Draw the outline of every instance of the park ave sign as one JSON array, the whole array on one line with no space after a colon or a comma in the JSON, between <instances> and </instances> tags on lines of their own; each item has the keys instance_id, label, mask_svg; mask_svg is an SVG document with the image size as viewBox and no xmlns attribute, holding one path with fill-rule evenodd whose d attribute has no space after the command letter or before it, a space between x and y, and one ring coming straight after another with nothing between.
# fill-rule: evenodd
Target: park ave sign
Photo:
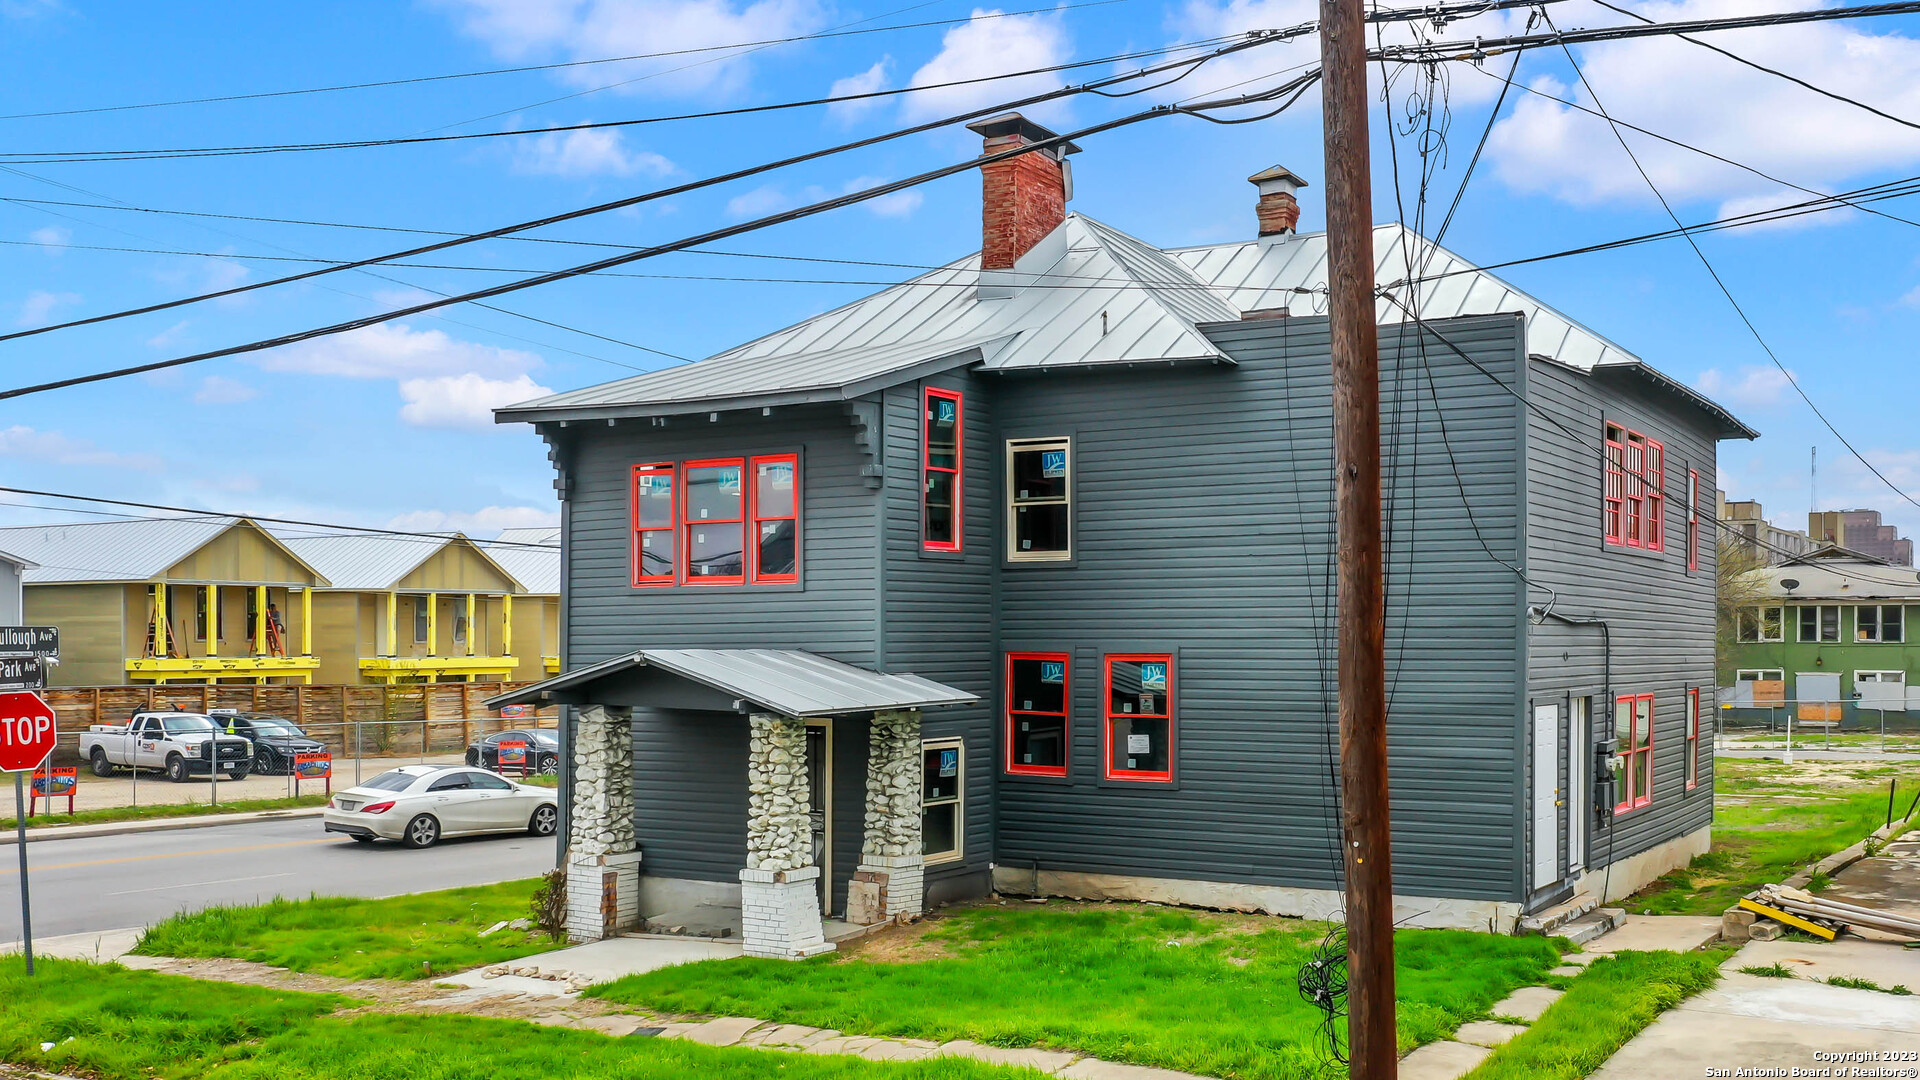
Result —
<instances>
[{"instance_id":1,"label":"park ave sign","mask_svg":"<svg viewBox=\"0 0 1920 1080\"><path fill-rule=\"evenodd\" d=\"M34 769L49 757L55 748L57 735L53 710L42 698L31 692L0 693L0 771L17 772Z\"/></svg>"}]
</instances>

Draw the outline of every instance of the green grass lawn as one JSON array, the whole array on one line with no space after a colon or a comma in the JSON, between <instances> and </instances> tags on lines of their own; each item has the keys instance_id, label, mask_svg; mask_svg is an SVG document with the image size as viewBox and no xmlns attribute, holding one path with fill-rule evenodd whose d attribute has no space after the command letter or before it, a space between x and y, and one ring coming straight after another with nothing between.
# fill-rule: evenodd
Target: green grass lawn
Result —
<instances>
[{"instance_id":1,"label":"green grass lawn","mask_svg":"<svg viewBox=\"0 0 1920 1080\"><path fill-rule=\"evenodd\" d=\"M1603 1065L1618 1049L1667 1010L1712 985L1718 978L1718 966L1732 950L1712 950L1685 954L1670 952L1630 952L1596 960L1528 1030L1499 1048L1462 1080L1579 1080Z\"/></svg>"},{"instance_id":2,"label":"green grass lawn","mask_svg":"<svg viewBox=\"0 0 1920 1080\"><path fill-rule=\"evenodd\" d=\"M1762 884L1781 881L1808 865L1860 841L1886 822L1889 778L1901 775L1896 765L1814 763L1786 766L1772 761L1719 758L1715 763L1716 802L1712 849L1684 869L1671 872L1622 904L1627 910L1656 914L1717 915ZM1920 787L1903 782L1895 815L1901 814ZM1920 780L1920 767L1905 774Z\"/></svg>"},{"instance_id":3,"label":"green grass lawn","mask_svg":"<svg viewBox=\"0 0 1920 1080\"><path fill-rule=\"evenodd\" d=\"M724 1080L1042 1080L1040 1073L950 1058L914 1063L875 1063L853 1058L712 1048L686 1042L604 1036L517 1021L442 1015L329 1014L354 1003L338 996L286 992L66 961L41 961L39 974L29 980L18 957L0 958L0 1061L107 1080L384 1080L467 1080L471 1078L599 1080L679 1080L690 1077Z\"/></svg>"},{"instance_id":4,"label":"green grass lawn","mask_svg":"<svg viewBox=\"0 0 1920 1080\"><path fill-rule=\"evenodd\" d=\"M228 801L215 805L200 803L150 805L135 807L116 807L76 812L72 814L37 814L29 817L27 824L29 829L52 826L110 823L114 822L199 816L213 814L239 813L323 806L329 797L324 794L316 793L289 798L261 799ZM13 830L16 826L16 819L0 817L0 830Z\"/></svg>"},{"instance_id":5,"label":"green grass lawn","mask_svg":"<svg viewBox=\"0 0 1920 1080\"><path fill-rule=\"evenodd\" d=\"M1335 1073L1315 1044L1320 1014L1296 992L1295 975L1325 931L1324 924L1216 915L1149 906L1020 905L967 908L934 922L916 944L824 956L807 961L735 960L676 966L593 988L588 993L616 1001L687 1013L752 1016L866 1034L1070 1049L1113 1060L1249 1080L1289 1080ZM1542 982L1560 952L1543 938L1508 938L1468 932L1407 930L1396 935L1401 1049L1446 1036L1518 986Z\"/></svg>"},{"instance_id":6,"label":"green grass lawn","mask_svg":"<svg viewBox=\"0 0 1920 1080\"><path fill-rule=\"evenodd\" d=\"M297 971L354 978L412 979L451 973L559 947L540 932L503 929L483 938L477 935L497 922L530 916L529 898L536 882L522 881L373 900L322 897L299 901L277 900L251 906L210 908L168 918L146 930L135 953L181 957L231 957L276 965Z\"/></svg>"}]
</instances>

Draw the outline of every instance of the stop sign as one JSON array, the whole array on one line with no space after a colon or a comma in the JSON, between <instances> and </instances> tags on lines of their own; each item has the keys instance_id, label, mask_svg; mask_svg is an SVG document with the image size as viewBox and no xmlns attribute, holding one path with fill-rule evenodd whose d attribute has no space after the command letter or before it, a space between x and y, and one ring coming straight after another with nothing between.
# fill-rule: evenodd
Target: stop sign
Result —
<instances>
[{"instance_id":1,"label":"stop sign","mask_svg":"<svg viewBox=\"0 0 1920 1080\"><path fill-rule=\"evenodd\" d=\"M33 692L0 692L0 771L24 771L34 769L49 757L55 748L57 734L53 709Z\"/></svg>"}]
</instances>

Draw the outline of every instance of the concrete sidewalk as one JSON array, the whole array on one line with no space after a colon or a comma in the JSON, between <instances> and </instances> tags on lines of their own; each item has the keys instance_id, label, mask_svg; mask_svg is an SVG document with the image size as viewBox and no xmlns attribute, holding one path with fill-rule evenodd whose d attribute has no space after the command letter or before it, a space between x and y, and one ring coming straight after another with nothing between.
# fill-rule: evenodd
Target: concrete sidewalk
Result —
<instances>
[{"instance_id":1,"label":"concrete sidewalk","mask_svg":"<svg viewBox=\"0 0 1920 1080\"><path fill-rule=\"evenodd\" d=\"M1843 1051L1920 1051L1920 998L1827 985L1823 980L1837 975L1869 979L1882 986L1920 986L1920 956L1895 944L1851 939L1831 943L1787 941L1751 942L1723 965L1720 985L1678 1005L1630 1041L1588 1080L1681 1080L1705 1076L1794 1075L1793 1070L1841 1069L1843 1063L1818 1056ZM1797 973L1789 979L1741 974L1741 967L1767 967L1777 963ZM1781 1071L1742 1074L1740 1069Z\"/></svg>"},{"instance_id":2,"label":"concrete sidewalk","mask_svg":"<svg viewBox=\"0 0 1920 1080\"><path fill-rule=\"evenodd\" d=\"M214 827L277 819L318 817L324 813L325 807L302 807L289 809L225 814L214 813L170 818L162 818L67 826L30 824L25 835L29 843L68 839L119 835L124 834ZM18 843L16 829L0 830L0 848Z\"/></svg>"}]
</instances>

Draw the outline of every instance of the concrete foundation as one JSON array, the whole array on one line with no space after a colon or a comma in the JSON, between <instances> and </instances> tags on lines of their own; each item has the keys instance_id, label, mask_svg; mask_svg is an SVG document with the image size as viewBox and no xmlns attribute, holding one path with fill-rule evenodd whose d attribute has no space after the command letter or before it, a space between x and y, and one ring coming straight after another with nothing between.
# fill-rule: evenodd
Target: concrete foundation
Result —
<instances>
[{"instance_id":1,"label":"concrete foundation","mask_svg":"<svg viewBox=\"0 0 1920 1080\"><path fill-rule=\"evenodd\" d=\"M1577 888L1601 897L1601 903L1612 903L1640 890L1662 875L1690 864L1693 858L1707 853L1711 845L1711 826L1703 828L1614 862L1611 866L1587 869ZM1605 849L1603 837L1596 837L1591 850L1596 857L1603 855Z\"/></svg>"},{"instance_id":2,"label":"concrete foundation","mask_svg":"<svg viewBox=\"0 0 1920 1080\"><path fill-rule=\"evenodd\" d=\"M1331 890L1101 874L1011 868L995 867L993 880L996 891L1013 895L1058 896L1089 900L1128 900L1326 920L1334 919L1342 909L1342 894ZM1395 896L1394 915L1395 926L1466 929L1511 935L1523 911L1519 902Z\"/></svg>"}]
</instances>

